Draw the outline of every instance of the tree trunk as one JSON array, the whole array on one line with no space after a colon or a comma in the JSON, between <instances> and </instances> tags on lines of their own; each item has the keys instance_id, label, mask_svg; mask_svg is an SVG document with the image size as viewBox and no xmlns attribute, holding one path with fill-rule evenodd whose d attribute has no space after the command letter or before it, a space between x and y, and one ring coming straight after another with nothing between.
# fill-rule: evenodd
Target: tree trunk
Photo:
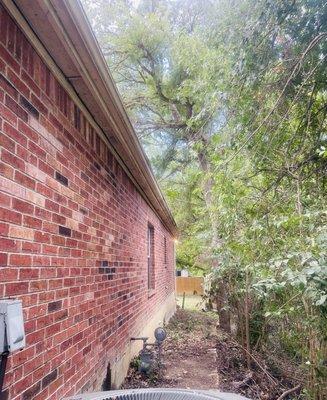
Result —
<instances>
[{"instance_id":1,"label":"tree trunk","mask_svg":"<svg viewBox=\"0 0 327 400\"><path fill-rule=\"evenodd\" d=\"M229 334L231 333L230 310L229 312L227 293L225 283L224 281L221 281L218 287L218 291L216 297L216 301L217 309L219 317L219 327L223 330Z\"/></svg>"},{"instance_id":2,"label":"tree trunk","mask_svg":"<svg viewBox=\"0 0 327 400\"><path fill-rule=\"evenodd\" d=\"M198 157L199 165L204 175L204 182L203 187L204 193L204 197L209 216L211 227L211 254L212 258L211 265L212 270L213 270L219 267L218 262L214 254L215 250L219 247L218 224L218 220L213 208L212 194L213 184L213 180L210 174L210 163L207 156L206 150L207 142L205 138L202 138L202 142L204 146L204 149L198 152ZM219 317L219 327L228 333L231 333L231 326L227 290L226 292L227 282L221 281L218 286L217 293L215 298L216 302L217 310Z\"/></svg>"},{"instance_id":3,"label":"tree trunk","mask_svg":"<svg viewBox=\"0 0 327 400\"><path fill-rule=\"evenodd\" d=\"M251 362L250 358L251 352L250 341L250 337L249 316L249 273L247 269L246 270L246 287L245 308L245 320L246 346L245 346L247 351L246 354L247 364L247 368L250 369L251 367Z\"/></svg>"}]
</instances>

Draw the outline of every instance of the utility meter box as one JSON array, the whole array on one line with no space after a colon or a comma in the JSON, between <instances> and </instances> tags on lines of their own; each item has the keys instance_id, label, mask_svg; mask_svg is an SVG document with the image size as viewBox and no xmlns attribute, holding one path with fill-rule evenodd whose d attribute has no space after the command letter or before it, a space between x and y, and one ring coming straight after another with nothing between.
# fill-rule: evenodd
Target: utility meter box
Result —
<instances>
[{"instance_id":1,"label":"utility meter box","mask_svg":"<svg viewBox=\"0 0 327 400\"><path fill-rule=\"evenodd\" d=\"M13 352L13 351L23 349L25 346L25 334L23 317L22 300L6 299L4 300L0 300L0 354L6 351Z\"/></svg>"}]
</instances>

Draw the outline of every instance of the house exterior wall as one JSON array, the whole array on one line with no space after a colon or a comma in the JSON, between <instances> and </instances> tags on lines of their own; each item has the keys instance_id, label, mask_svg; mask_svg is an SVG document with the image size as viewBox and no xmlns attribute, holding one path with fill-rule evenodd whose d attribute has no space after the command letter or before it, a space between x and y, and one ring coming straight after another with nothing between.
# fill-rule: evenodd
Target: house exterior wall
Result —
<instances>
[{"instance_id":1,"label":"house exterior wall","mask_svg":"<svg viewBox=\"0 0 327 400\"><path fill-rule=\"evenodd\" d=\"M5 398L12 400L47 399L60 399L79 392L100 390L110 367L112 386L116 387L122 382L130 359L139 350L139 344L130 342L131 336L148 334L172 315L175 307L174 284L174 247L173 238L141 195L105 143L80 109L72 100L0 3L0 173L0 298L20 298L23 302L27 347L23 350L10 355L5 380ZM154 289L148 291L147 230L150 223L153 227L154 265Z\"/></svg>"}]
</instances>

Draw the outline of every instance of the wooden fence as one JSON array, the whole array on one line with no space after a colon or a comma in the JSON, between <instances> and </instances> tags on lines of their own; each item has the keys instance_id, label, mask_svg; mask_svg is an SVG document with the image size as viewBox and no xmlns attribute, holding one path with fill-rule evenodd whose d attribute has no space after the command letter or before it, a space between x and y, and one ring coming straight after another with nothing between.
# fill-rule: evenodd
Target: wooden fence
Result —
<instances>
[{"instance_id":1,"label":"wooden fence","mask_svg":"<svg viewBox=\"0 0 327 400\"><path fill-rule=\"evenodd\" d=\"M203 295L203 285L204 281L203 277L182 277L178 276L180 277L176 277L176 291L177 295L181 295L185 292L186 295Z\"/></svg>"}]
</instances>

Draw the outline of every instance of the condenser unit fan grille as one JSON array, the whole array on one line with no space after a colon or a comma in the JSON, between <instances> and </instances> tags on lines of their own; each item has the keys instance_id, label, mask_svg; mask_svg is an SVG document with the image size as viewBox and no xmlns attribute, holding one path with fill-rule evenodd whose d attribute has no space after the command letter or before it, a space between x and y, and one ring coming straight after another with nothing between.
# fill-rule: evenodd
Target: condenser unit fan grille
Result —
<instances>
[{"instance_id":1,"label":"condenser unit fan grille","mask_svg":"<svg viewBox=\"0 0 327 400\"><path fill-rule=\"evenodd\" d=\"M214 390L204 391L200 390L166 389L134 389L130 390L122 390L85 394L81 394L64 400L248 400L244 397L236 394L228 393L224 393Z\"/></svg>"}]
</instances>

